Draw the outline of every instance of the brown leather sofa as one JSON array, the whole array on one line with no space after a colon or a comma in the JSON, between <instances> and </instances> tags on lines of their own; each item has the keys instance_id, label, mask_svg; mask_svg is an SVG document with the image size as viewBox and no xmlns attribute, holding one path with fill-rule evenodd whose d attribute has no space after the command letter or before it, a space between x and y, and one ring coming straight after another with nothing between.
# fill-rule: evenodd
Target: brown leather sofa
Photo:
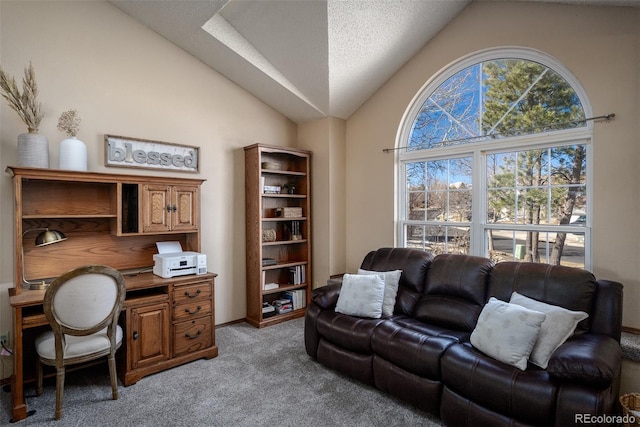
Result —
<instances>
[{"instance_id":1,"label":"brown leather sofa","mask_svg":"<svg viewBox=\"0 0 640 427\"><path fill-rule=\"evenodd\" d=\"M503 426L550 425L563 426L581 424L586 418L610 426L611 416L617 416L621 361L622 284L615 282L596 279L591 273L581 269L530 263L506 262L496 264L485 258L461 255L440 255L435 257L423 251L401 248L383 248L366 254L361 269L379 271L402 270L393 316L376 319L351 316L334 311L342 287L339 281L314 290L305 318L305 344L307 353L325 366L377 388L413 405L438 416L449 426ZM529 363L525 371L489 357L471 345L470 338L484 305L492 296L507 303L513 291L531 298L568 309L587 312L590 316L579 323L573 335L553 353L546 370Z\"/></svg>"}]
</instances>

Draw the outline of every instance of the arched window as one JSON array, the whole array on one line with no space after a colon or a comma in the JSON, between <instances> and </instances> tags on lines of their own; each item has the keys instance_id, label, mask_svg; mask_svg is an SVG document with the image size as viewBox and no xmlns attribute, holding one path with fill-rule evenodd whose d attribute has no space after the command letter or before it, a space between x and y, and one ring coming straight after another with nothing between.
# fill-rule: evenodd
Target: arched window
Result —
<instances>
[{"instance_id":1,"label":"arched window","mask_svg":"<svg viewBox=\"0 0 640 427\"><path fill-rule=\"evenodd\" d=\"M484 51L462 59L441 72L425 85L409 107L402 122L397 143L398 197L398 242L400 246L421 248L435 253L464 253L490 257L496 261L513 260L590 267L590 175L592 123L584 119L591 115L586 97L576 79L555 60L537 51L521 48L508 48Z\"/></svg>"}]
</instances>

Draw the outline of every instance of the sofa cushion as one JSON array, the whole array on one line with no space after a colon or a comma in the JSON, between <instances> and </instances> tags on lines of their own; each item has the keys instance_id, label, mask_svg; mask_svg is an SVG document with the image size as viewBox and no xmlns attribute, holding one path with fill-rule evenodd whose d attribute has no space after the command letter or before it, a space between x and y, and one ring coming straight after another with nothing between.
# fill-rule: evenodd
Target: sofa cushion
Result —
<instances>
[{"instance_id":1,"label":"sofa cushion","mask_svg":"<svg viewBox=\"0 0 640 427\"><path fill-rule=\"evenodd\" d=\"M408 328L425 335L443 337L451 339L457 342L468 342L471 332L449 329L441 326L425 323L411 317L401 316L393 316L393 322L404 328Z\"/></svg>"},{"instance_id":2,"label":"sofa cushion","mask_svg":"<svg viewBox=\"0 0 640 427\"><path fill-rule=\"evenodd\" d=\"M499 262L493 269L489 289L489 296L493 296L504 301L509 301L511 294L515 292L545 303L559 306L572 311L582 311L590 315L579 323L576 328L576 333L580 334L589 330L594 300L596 294L597 284L595 277L589 272L583 269L561 266L555 266L537 263L509 262Z\"/></svg>"},{"instance_id":3,"label":"sofa cushion","mask_svg":"<svg viewBox=\"0 0 640 427\"><path fill-rule=\"evenodd\" d=\"M464 255L443 254L436 257L430 265L424 294L418 303L413 316L423 322L438 325L452 329L458 329L470 332L474 329L479 315L486 301L488 281L493 263L490 259Z\"/></svg>"},{"instance_id":4,"label":"sofa cushion","mask_svg":"<svg viewBox=\"0 0 640 427\"><path fill-rule=\"evenodd\" d=\"M556 306L537 301L514 292L510 300L510 303L519 305L529 309L544 313L547 316L541 326L539 334L530 355L529 360L533 363L542 368L546 368L552 353L572 335L578 323L588 317L588 313L572 311Z\"/></svg>"},{"instance_id":5,"label":"sofa cushion","mask_svg":"<svg viewBox=\"0 0 640 427\"><path fill-rule=\"evenodd\" d=\"M380 319L370 319L350 316L326 310L317 315L317 328L318 334L321 339L325 339L339 347L349 351L364 354L372 354L371 341L373 329L384 320Z\"/></svg>"},{"instance_id":6,"label":"sofa cushion","mask_svg":"<svg viewBox=\"0 0 640 427\"><path fill-rule=\"evenodd\" d=\"M344 274L342 286L334 311L344 314L362 317L373 318L380 318L382 314L382 307L384 295L385 285L383 278L378 275L360 275Z\"/></svg>"},{"instance_id":7,"label":"sofa cushion","mask_svg":"<svg viewBox=\"0 0 640 427\"><path fill-rule=\"evenodd\" d=\"M477 325L470 337L471 344L484 353L500 361L517 367L522 370L526 369L529 356L537 339L541 325L547 316L543 313L534 311L518 305L506 303L492 297L483 309L478 319Z\"/></svg>"},{"instance_id":8,"label":"sofa cushion","mask_svg":"<svg viewBox=\"0 0 640 427\"><path fill-rule=\"evenodd\" d=\"M382 315L387 316L393 315L400 278L403 270L381 271L374 271L359 269L358 272L359 275L365 275L376 274L383 278L385 286L384 287L384 295L382 307Z\"/></svg>"},{"instance_id":9,"label":"sofa cushion","mask_svg":"<svg viewBox=\"0 0 640 427\"><path fill-rule=\"evenodd\" d=\"M375 354L402 369L418 376L435 380L440 379L440 359L444 351L451 345L457 341L455 338L430 334L403 326L391 320L387 320L374 329L372 339L372 348Z\"/></svg>"},{"instance_id":10,"label":"sofa cushion","mask_svg":"<svg viewBox=\"0 0 640 427\"><path fill-rule=\"evenodd\" d=\"M442 371L442 381L446 386L457 394L480 406L513 420L526 420L525 425L554 425L557 388L549 373L532 365L530 369L523 371L515 367L500 362L483 354L468 343L459 343L450 346L444 354L441 361Z\"/></svg>"}]
</instances>

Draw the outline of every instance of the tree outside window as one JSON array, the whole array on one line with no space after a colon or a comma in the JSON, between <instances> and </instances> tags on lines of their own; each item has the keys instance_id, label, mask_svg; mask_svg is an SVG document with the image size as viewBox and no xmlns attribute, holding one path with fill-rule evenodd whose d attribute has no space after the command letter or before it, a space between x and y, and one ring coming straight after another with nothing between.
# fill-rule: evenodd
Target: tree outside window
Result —
<instances>
[{"instance_id":1,"label":"tree outside window","mask_svg":"<svg viewBox=\"0 0 640 427\"><path fill-rule=\"evenodd\" d=\"M539 62L526 59L509 58L490 60L471 65L455 73L424 96L407 133L406 148L400 154L401 185L400 238L404 246L416 247L436 253L467 253L490 257L497 261L511 260L585 266L586 245L590 235L587 216L589 183L587 163L590 139L583 133L587 128L583 106L573 86L557 72Z\"/></svg>"}]
</instances>

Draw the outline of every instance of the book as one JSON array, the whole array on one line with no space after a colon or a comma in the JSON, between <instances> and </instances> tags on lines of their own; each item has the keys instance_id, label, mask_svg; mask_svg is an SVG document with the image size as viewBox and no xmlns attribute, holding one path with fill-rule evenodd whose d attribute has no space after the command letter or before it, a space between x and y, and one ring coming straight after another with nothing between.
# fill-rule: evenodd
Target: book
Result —
<instances>
[{"instance_id":1,"label":"book","mask_svg":"<svg viewBox=\"0 0 640 427\"><path fill-rule=\"evenodd\" d=\"M291 301L294 310L300 309L306 307L306 290L302 289L298 290L285 291L283 297Z\"/></svg>"},{"instance_id":2,"label":"book","mask_svg":"<svg viewBox=\"0 0 640 427\"><path fill-rule=\"evenodd\" d=\"M289 283L293 285L298 285L306 283L306 265L299 265L297 266L290 267L289 272Z\"/></svg>"}]
</instances>

